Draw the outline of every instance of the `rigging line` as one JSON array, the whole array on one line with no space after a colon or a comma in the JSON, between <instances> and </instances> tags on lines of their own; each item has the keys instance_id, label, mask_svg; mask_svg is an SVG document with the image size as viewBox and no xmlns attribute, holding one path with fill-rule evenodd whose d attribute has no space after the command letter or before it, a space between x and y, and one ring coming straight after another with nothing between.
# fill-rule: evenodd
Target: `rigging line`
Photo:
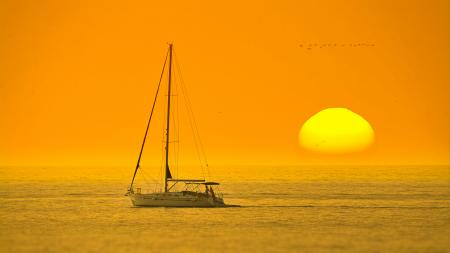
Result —
<instances>
[{"instance_id":1,"label":"rigging line","mask_svg":"<svg viewBox=\"0 0 450 253\"><path fill-rule=\"evenodd\" d=\"M187 101L188 106L192 119L194 123L195 130L197 134L197 138L199 143L200 149L202 153L206 166L207 172L208 172L208 176L210 176L210 172L208 166L208 161L200 135L197 122L196 121L192 107L192 103L190 101L189 95L188 95L186 87L185 87L183 78L181 72L181 67L179 61L178 61L176 53L174 53L175 59L175 63L180 76L181 82L181 86L184 91L185 96L184 96Z\"/></svg>"},{"instance_id":2,"label":"rigging line","mask_svg":"<svg viewBox=\"0 0 450 253\"><path fill-rule=\"evenodd\" d=\"M198 128L198 125L196 121L192 107L192 104L190 100L189 96L185 87L181 72L181 65L177 59L176 58L176 62L179 74L181 79L182 87L183 88L185 89L185 96L187 100L189 105L189 109L192 119L194 123L195 129L197 133L198 140L201 146L201 150L203 154L206 163L207 161L206 156L200 136ZM175 58L177 57L175 54Z\"/></svg>"},{"instance_id":3,"label":"rigging line","mask_svg":"<svg viewBox=\"0 0 450 253\"><path fill-rule=\"evenodd\" d=\"M151 179L149 180L156 181L156 179L145 171L146 170L141 167L141 170L139 170L140 173L148 179L149 178Z\"/></svg>"},{"instance_id":4,"label":"rigging line","mask_svg":"<svg viewBox=\"0 0 450 253\"><path fill-rule=\"evenodd\" d=\"M165 141L166 135L166 123L164 119L164 115L167 115L169 109L165 106L163 106L163 111L161 123L161 149L160 169L159 173L160 177L160 180L163 181L165 180L166 166L165 156L166 144L166 139ZM162 102L167 105L167 100L169 99L169 95L168 94L164 96L165 98L166 99ZM167 76L171 74L169 73L168 72ZM169 50L170 52L170 47Z\"/></svg>"},{"instance_id":5,"label":"rigging line","mask_svg":"<svg viewBox=\"0 0 450 253\"><path fill-rule=\"evenodd\" d=\"M179 126L177 130L177 136L178 142L176 148L177 146L177 175L180 179L181 177L181 175L179 173L179 168L180 150L180 132L181 126L180 128L181 123L180 118L180 112L179 108L180 104L180 100L178 96L177 98L177 107L176 105L177 116L178 126ZM180 91L178 86L180 85L179 84L177 81L176 86L177 93L181 92Z\"/></svg>"},{"instance_id":6,"label":"rigging line","mask_svg":"<svg viewBox=\"0 0 450 253\"><path fill-rule=\"evenodd\" d=\"M202 157L201 150L199 134L198 130L196 133L195 129L194 125L195 125L194 117L192 107L190 103L189 98L187 94L187 90L184 85L183 81L182 79L181 86L183 90L184 88L183 97L185 100L186 109L188 114L188 118L191 128L193 136L194 143L196 148L196 151L202 171L203 177L205 177L205 171L203 165L203 158L205 161L205 165L206 163L206 157ZM181 75L181 71L179 65L177 65L177 70L178 70L180 77ZM177 60L177 64L179 64L178 62Z\"/></svg>"},{"instance_id":7,"label":"rigging line","mask_svg":"<svg viewBox=\"0 0 450 253\"><path fill-rule=\"evenodd\" d=\"M183 176L179 174L180 159L181 155L180 151L182 150L181 147L181 134L180 136L181 130L181 126L182 122L180 119L181 116L180 111L180 99L181 98L177 97L177 108L176 106L177 114L177 119L179 127L177 130L178 139L177 152L178 156L177 167L177 175L178 173L179 177L181 177ZM177 93L178 93L182 92L180 90L179 83L180 83L178 75L177 76L177 80L178 80L176 84Z\"/></svg>"},{"instance_id":8,"label":"rigging line","mask_svg":"<svg viewBox=\"0 0 450 253\"><path fill-rule=\"evenodd\" d=\"M176 144L177 137L176 134L176 130L178 126L176 121L175 118L175 112L174 112L170 114L172 122L171 124L173 133L171 136L173 136L172 142L170 139L168 143L173 143L170 147L172 151L171 153L173 157L173 159L171 159L173 166L170 167L176 171L177 158L176 149L177 142ZM174 100L171 100L171 107L173 108L175 107L176 99L175 80L176 82L174 73L172 73L172 84L171 82L172 88L172 92L171 96L172 96Z\"/></svg>"},{"instance_id":9,"label":"rigging line","mask_svg":"<svg viewBox=\"0 0 450 253\"><path fill-rule=\"evenodd\" d=\"M175 157L176 174L177 178L180 178L179 171L179 164L180 152L179 154L180 148L180 128L181 122L180 124L179 103L179 98L178 95L175 99L175 112L176 116L174 117L175 125L178 126L174 129L176 129L176 140L178 140L176 144L174 149ZM174 71L173 75L174 79L174 89L176 94L179 94L179 82L178 77Z\"/></svg>"},{"instance_id":10,"label":"rigging line","mask_svg":"<svg viewBox=\"0 0 450 253\"><path fill-rule=\"evenodd\" d=\"M200 150L200 147L197 138L198 137L195 132L192 120L193 116L189 110L189 104L185 96L187 93L184 86L183 85L182 78L180 87L182 88L183 94L182 94L185 101L186 111L188 116L188 120L190 125L193 136L194 143L196 151L197 158L200 164L201 169L203 178L205 178L205 173L203 165L203 162ZM180 76L181 76L181 72L179 67L180 66L176 65L177 71L178 71ZM176 63L174 64L178 64L178 60L175 57Z\"/></svg>"},{"instance_id":11,"label":"rigging line","mask_svg":"<svg viewBox=\"0 0 450 253\"><path fill-rule=\"evenodd\" d=\"M159 174L160 182L163 180L163 170L165 169L164 158L164 152L165 142L162 141L160 144L161 153L160 164ZM164 126L161 128L163 129L161 137L163 139L165 134L164 130Z\"/></svg>"},{"instance_id":12,"label":"rigging line","mask_svg":"<svg viewBox=\"0 0 450 253\"><path fill-rule=\"evenodd\" d=\"M153 192L156 192L156 188L158 184L158 183L155 182L153 178L148 179L148 174L142 174L142 178L143 178L145 183L146 183L148 188L145 189L150 189L146 191L149 192L152 188L153 185ZM141 172L143 171L141 170L140 170Z\"/></svg>"},{"instance_id":13,"label":"rigging line","mask_svg":"<svg viewBox=\"0 0 450 253\"><path fill-rule=\"evenodd\" d=\"M166 54L166 55L163 66L158 85L154 101L153 102L153 103L150 115L147 125L143 141L139 155L137 163L133 176L130 186L129 191L132 191L132 187L135 179L136 173L139 168L140 162L145 144L147 135L149 128L150 124L153 114L157 99L160 88L161 83L163 76L167 60L169 52L169 50Z\"/></svg>"},{"instance_id":14,"label":"rigging line","mask_svg":"<svg viewBox=\"0 0 450 253\"><path fill-rule=\"evenodd\" d=\"M142 177L143 178L145 183L149 185L153 184L155 183L151 183L155 181L155 179L150 175L145 172L144 173L144 169L143 171L142 169L138 171L141 173Z\"/></svg>"},{"instance_id":15,"label":"rigging line","mask_svg":"<svg viewBox=\"0 0 450 253\"><path fill-rule=\"evenodd\" d=\"M164 178L165 163L165 133L166 129L165 128L165 124L164 120L161 120L161 142L161 150L160 169L159 173L160 177L161 182ZM165 107L163 107L163 115L166 115L167 113L167 108ZM167 98L169 97L167 96L166 96ZM163 102L166 103L166 101Z\"/></svg>"}]
</instances>

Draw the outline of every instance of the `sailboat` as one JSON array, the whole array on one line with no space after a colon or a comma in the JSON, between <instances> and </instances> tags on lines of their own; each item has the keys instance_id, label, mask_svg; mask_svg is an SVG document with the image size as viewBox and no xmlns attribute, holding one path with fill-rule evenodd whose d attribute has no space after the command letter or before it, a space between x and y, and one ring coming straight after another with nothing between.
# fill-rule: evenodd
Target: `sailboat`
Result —
<instances>
[{"instance_id":1,"label":"sailboat","mask_svg":"<svg viewBox=\"0 0 450 253\"><path fill-rule=\"evenodd\" d=\"M173 74L173 44L169 44L169 46L153 104L142 144L132 179L126 195L129 196L133 205L139 207L226 207L223 199L223 195L218 192L217 187L219 183L196 178L194 179L173 178L172 175L169 160L169 146L171 143L169 136L171 126L170 122L171 114L171 105ZM155 110L155 106L160 89L167 62L167 55L169 59L168 68L167 103L165 124L164 157L163 179L162 190L147 193L143 193L141 188L134 188L135 179L137 173L140 168L140 164L149 129L150 123Z\"/></svg>"}]
</instances>

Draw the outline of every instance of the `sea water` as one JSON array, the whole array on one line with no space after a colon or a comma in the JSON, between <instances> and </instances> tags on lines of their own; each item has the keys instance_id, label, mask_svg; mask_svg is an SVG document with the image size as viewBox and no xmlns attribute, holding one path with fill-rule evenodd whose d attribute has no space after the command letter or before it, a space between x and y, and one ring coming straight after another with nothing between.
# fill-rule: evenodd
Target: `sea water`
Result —
<instances>
[{"instance_id":1,"label":"sea water","mask_svg":"<svg viewBox=\"0 0 450 253\"><path fill-rule=\"evenodd\" d=\"M314 166L228 166L214 169L213 178L222 183L221 190L227 203L242 206L230 208L134 208L125 194L133 168L56 168L10 167L0 168L0 252L235 252L427 252L450 252L450 166Z\"/></svg>"}]
</instances>

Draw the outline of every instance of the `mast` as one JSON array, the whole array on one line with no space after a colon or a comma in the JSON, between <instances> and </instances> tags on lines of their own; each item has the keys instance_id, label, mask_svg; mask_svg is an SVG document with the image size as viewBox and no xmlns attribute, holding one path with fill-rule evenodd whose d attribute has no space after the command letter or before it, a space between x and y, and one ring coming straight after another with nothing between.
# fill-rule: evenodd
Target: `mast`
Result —
<instances>
[{"instance_id":1,"label":"mast","mask_svg":"<svg viewBox=\"0 0 450 253\"><path fill-rule=\"evenodd\" d=\"M168 91L167 114L166 135L166 141L165 152L166 150L165 158L165 162L164 185L164 192L167 192L167 188L168 184L167 185L168 178L172 178L169 167L169 140L170 120L170 112L171 92L171 86L172 66L172 58L173 44L169 44L169 63L168 84Z\"/></svg>"}]
</instances>

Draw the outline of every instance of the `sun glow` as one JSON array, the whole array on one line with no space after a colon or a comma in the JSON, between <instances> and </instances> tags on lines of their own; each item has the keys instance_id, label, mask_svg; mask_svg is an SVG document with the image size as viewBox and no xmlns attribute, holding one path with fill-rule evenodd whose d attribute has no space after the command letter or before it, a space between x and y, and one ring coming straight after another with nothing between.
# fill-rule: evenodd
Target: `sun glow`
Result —
<instances>
[{"instance_id":1,"label":"sun glow","mask_svg":"<svg viewBox=\"0 0 450 253\"><path fill-rule=\"evenodd\" d=\"M344 108L328 108L317 113L308 119L301 128L299 136L300 145L305 149L318 152L331 153L345 153L361 151L370 147L374 140L374 132L371 126L364 118L348 109Z\"/></svg>"}]
</instances>

